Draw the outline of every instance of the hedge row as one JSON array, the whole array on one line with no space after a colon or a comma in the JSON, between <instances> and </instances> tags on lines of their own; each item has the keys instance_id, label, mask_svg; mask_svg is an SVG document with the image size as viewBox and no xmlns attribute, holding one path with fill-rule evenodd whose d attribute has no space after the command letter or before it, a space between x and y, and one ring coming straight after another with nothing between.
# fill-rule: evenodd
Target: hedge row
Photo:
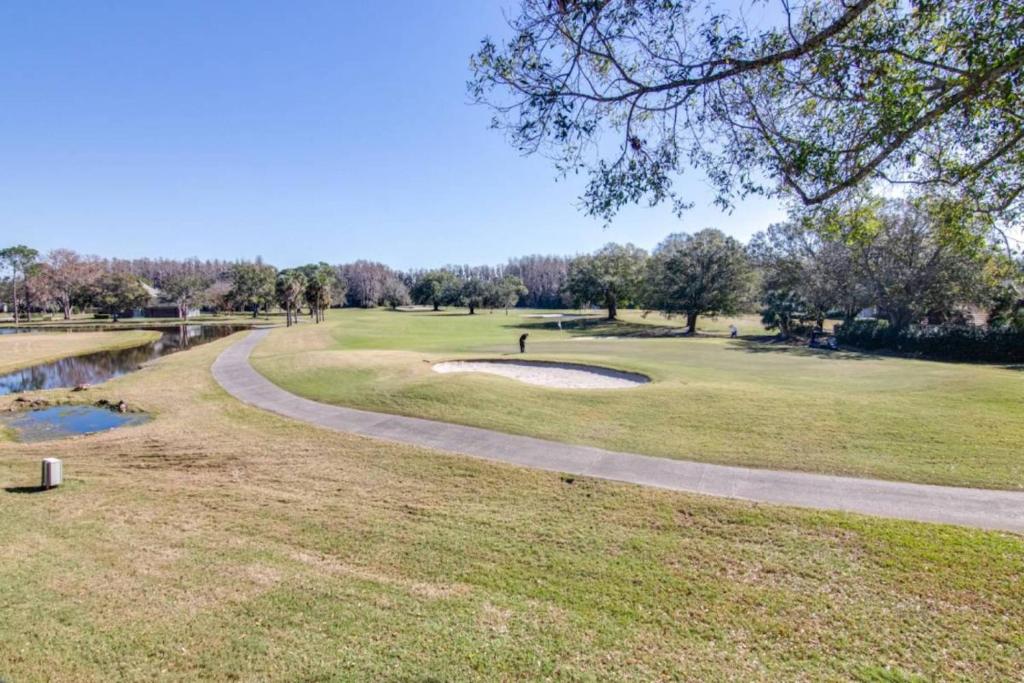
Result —
<instances>
[{"instance_id":1,"label":"hedge row","mask_svg":"<svg viewBox=\"0 0 1024 683\"><path fill-rule=\"evenodd\" d=\"M1024 363L1024 331L961 325L916 326L902 330L893 329L884 321L869 320L848 322L837 327L836 336L839 343L867 350L887 350L949 360Z\"/></svg>"}]
</instances>

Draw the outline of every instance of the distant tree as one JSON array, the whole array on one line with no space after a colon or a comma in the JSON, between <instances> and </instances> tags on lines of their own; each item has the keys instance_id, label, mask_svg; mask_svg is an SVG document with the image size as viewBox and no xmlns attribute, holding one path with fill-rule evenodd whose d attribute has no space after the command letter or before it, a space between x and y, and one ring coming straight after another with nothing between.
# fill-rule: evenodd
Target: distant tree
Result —
<instances>
[{"instance_id":1,"label":"distant tree","mask_svg":"<svg viewBox=\"0 0 1024 683\"><path fill-rule=\"evenodd\" d=\"M56 301L56 295L51 283L50 272L50 267L48 263L36 261L27 268L24 279L24 298L26 317L30 322L32 310L40 310L46 312L52 311Z\"/></svg>"},{"instance_id":2,"label":"distant tree","mask_svg":"<svg viewBox=\"0 0 1024 683\"><path fill-rule=\"evenodd\" d=\"M577 305L588 304L598 304L608 308L608 320L617 320L618 306L631 302L639 295L647 255L645 251L631 244L621 245L610 243L591 255L579 256L571 261L568 268L566 288Z\"/></svg>"},{"instance_id":3,"label":"distant tree","mask_svg":"<svg viewBox=\"0 0 1024 683\"><path fill-rule=\"evenodd\" d=\"M853 247L858 279L863 282L869 299L878 309L879 315L896 329L903 329L928 317L947 318L960 307L967 304L984 302L992 284L987 278L986 264L993 259L993 251L982 240L971 246L950 239L950 234L961 235L964 229L962 223L950 229L943 223L948 217L942 209L926 201L892 200L881 204L874 215L872 235L855 243Z\"/></svg>"},{"instance_id":4,"label":"distant tree","mask_svg":"<svg viewBox=\"0 0 1024 683\"><path fill-rule=\"evenodd\" d=\"M484 305L492 295L493 287L489 282L479 278L471 278L463 281L459 296L462 302L468 307L470 316L475 314L476 309Z\"/></svg>"},{"instance_id":5,"label":"distant tree","mask_svg":"<svg viewBox=\"0 0 1024 683\"><path fill-rule=\"evenodd\" d=\"M743 244L715 229L706 229L692 235L681 233L670 235L655 250L650 261L647 274L647 306L669 315L686 314L688 334L695 334L698 316L709 314L728 314L736 312L747 290L750 270Z\"/></svg>"},{"instance_id":6,"label":"distant tree","mask_svg":"<svg viewBox=\"0 0 1024 683\"><path fill-rule=\"evenodd\" d=\"M135 275L125 272L107 272L102 275L95 284L93 299L94 305L101 311L110 315L116 323L121 314L146 305L150 300L150 294Z\"/></svg>"},{"instance_id":7,"label":"distant tree","mask_svg":"<svg viewBox=\"0 0 1024 683\"><path fill-rule=\"evenodd\" d=\"M85 296L89 289L102 274L102 266L95 257L86 258L69 249L56 249L48 253L46 259L47 268L46 273L50 289L66 320L71 318L73 306Z\"/></svg>"},{"instance_id":8,"label":"distant tree","mask_svg":"<svg viewBox=\"0 0 1024 683\"><path fill-rule=\"evenodd\" d=\"M274 302L277 272L274 267L260 263L237 263L232 266L229 273L231 284L231 289L227 297L234 305L243 310L251 310L253 318L257 317L258 312L261 307L267 307Z\"/></svg>"},{"instance_id":9,"label":"distant tree","mask_svg":"<svg viewBox=\"0 0 1024 683\"><path fill-rule=\"evenodd\" d=\"M516 306L520 298L527 295L529 291L520 278L514 275L505 275L502 279L494 283L490 289L490 299L487 303L493 308L504 308L507 316L508 314L508 309Z\"/></svg>"},{"instance_id":10,"label":"distant tree","mask_svg":"<svg viewBox=\"0 0 1024 683\"><path fill-rule=\"evenodd\" d=\"M310 310L311 315L318 325L324 318L324 311L331 306L335 271L330 265L322 262L318 264L310 264L299 268L306 280L306 284L303 297Z\"/></svg>"},{"instance_id":11,"label":"distant tree","mask_svg":"<svg viewBox=\"0 0 1024 683\"><path fill-rule=\"evenodd\" d=\"M231 309L232 305L230 297L232 289L232 285L230 280L218 279L211 283L203 293L201 297L205 304L216 312Z\"/></svg>"},{"instance_id":12,"label":"distant tree","mask_svg":"<svg viewBox=\"0 0 1024 683\"><path fill-rule=\"evenodd\" d=\"M300 269L286 269L279 272L276 279L275 291L278 305L286 311L286 325L290 327L297 319L298 315L297 310L305 294L307 283L306 277Z\"/></svg>"},{"instance_id":13,"label":"distant tree","mask_svg":"<svg viewBox=\"0 0 1024 683\"><path fill-rule=\"evenodd\" d=\"M165 290L170 280L187 275L197 275L210 282L227 278L234 264L218 260L203 260L192 258L183 260L160 258L138 258L136 259L107 259L98 263L104 270L131 273L142 281L160 290Z\"/></svg>"},{"instance_id":14,"label":"distant tree","mask_svg":"<svg viewBox=\"0 0 1024 683\"><path fill-rule=\"evenodd\" d=\"M361 260L341 266L341 271L347 285L347 298L349 305L367 308L377 306L381 298L382 290L387 279L393 275L392 269L382 263Z\"/></svg>"},{"instance_id":15,"label":"distant tree","mask_svg":"<svg viewBox=\"0 0 1024 683\"><path fill-rule=\"evenodd\" d=\"M15 326L20 323L20 305L25 288L25 282L28 272L36 263L39 255L38 251L24 245L11 246L0 250L0 262L11 270L11 282L13 310ZM28 308L26 304L25 308L26 312Z\"/></svg>"},{"instance_id":16,"label":"distant tree","mask_svg":"<svg viewBox=\"0 0 1024 683\"><path fill-rule=\"evenodd\" d=\"M406 306L411 303L411 299L407 286L396 276L391 276L385 282L381 299L381 303L389 307L390 309L395 310L400 306Z\"/></svg>"},{"instance_id":17,"label":"distant tree","mask_svg":"<svg viewBox=\"0 0 1024 683\"><path fill-rule=\"evenodd\" d=\"M345 305L348 291L348 282L344 274L342 266L333 266L333 276L331 282L330 297L332 304L341 307Z\"/></svg>"},{"instance_id":18,"label":"distant tree","mask_svg":"<svg viewBox=\"0 0 1024 683\"><path fill-rule=\"evenodd\" d=\"M519 277L527 292L521 296L521 304L533 308L563 308L571 302L566 293L566 285L570 259L562 256L552 256L532 255L511 259L504 267L504 274Z\"/></svg>"},{"instance_id":19,"label":"distant tree","mask_svg":"<svg viewBox=\"0 0 1024 683\"><path fill-rule=\"evenodd\" d=\"M439 269L423 273L416 282L411 292L413 301L420 305L432 305L434 311L438 311L440 306L456 303L461 287L460 283L454 274L447 270Z\"/></svg>"},{"instance_id":20,"label":"distant tree","mask_svg":"<svg viewBox=\"0 0 1024 683\"><path fill-rule=\"evenodd\" d=\"M866 303L862 284L857 276L851 247L836 236L823 236L822 231L810 227L806 221L796 219L785 223L775 224L754 236L747 247L751 262L761 271L760 298L764 307L763 318L769 329L779 328L781 336L789 336L791 329L787 316L797 320L814 320L819 327L823 327L826 316L832 311L840 309L845 319L852 319Z\"/></svg>"},{"instance_id":21,"label":"distant tree","mask_svg":"<svg viewBox=\"0 0 1024 683\"><path fill-rule=\"evenodd\" d=\"M201 301L205 292L212 285L212 280L200 272L191 272L182 270L163 277L161 291L165 298L176 305L179 319L187 319L189 309Z\"/></svg>"},{"instance_id":22,"label":"distant tree","mask_svg":"<svg viewBox=\"0 0 1024 683\"><path fill-rule=\"evenodd\" d=\"M795 324L806 315L804 302L793 288L771 287L764 290L762 294L762 324L769 330L777 329L781 338L788 338L792 335Z\"/></svg>"}]
</instances>

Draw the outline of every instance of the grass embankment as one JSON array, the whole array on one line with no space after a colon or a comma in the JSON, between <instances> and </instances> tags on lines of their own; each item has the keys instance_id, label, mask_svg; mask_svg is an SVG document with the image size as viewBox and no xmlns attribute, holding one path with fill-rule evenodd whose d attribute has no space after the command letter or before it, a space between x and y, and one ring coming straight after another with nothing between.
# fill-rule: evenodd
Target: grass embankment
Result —
<instances>
[{"instance_id":1,"label":"grass embankment","mask_svg":"<svg viewBox=\"0 0 1024 683\"><path fill-rule=\"evenodd\" d=\"M0 612L0 678L11 681L200 679L605 680L803 680L1012 679L1024 668L1024 541L1018 536L830 513L818 513L687 495L526 470L309 428L239 404L216 387L207 369L226 339L178 354L88 392L90 398L122 399L157 415L148 425L59 442L0 446ZM21 493L39 480L38 460L46 455L64 458L66 484L53 492Z\"/></svg>"},{"instance_id":2,"label":"grass embankment","mask_svg":"<svg viewBox=\"0 0 1024 683\"><path fill-rule=\"evenodd\" d=\"M37 333L25 333L0 335L0 375L23 368L54 361L62 358L96 352L135 347L156 340L160 335L158 331L126 330L113 332Z\"/></svg>"},{"instance_id":3,"label":"grass embankment","mask_svg":"<svg viewBox=\"0 0 1024 683\"><path fill-rule=\"evenodd\" d=\"M253 354L254 366L274 382L298 394L329 403L423 417L623 451L710 462L944 484L1004 488L1024 488L1024 385L1020 371L996 366L944 363L844 352L830 352L768 342L759 336L729 340L726 330L730 320L706 321L705 335L692 338L677 337L678 323L628 312L620 324L564 321L560 331L555 320L513 315L345 310L331 312L328 323L275 331ZM483 374L440 375L431 371L432 362L461 358L519 357L516 340L524 330L530 333L527 358L588 363L644 373L654 378L651 384L623 391L552 390ZM740 332L759 335L763 331L752 318L739 321Z\"/></svg>"},{"instance_id":4,"label":"grass embankment","mask_svg":"<svg viewBox=\"0 0 1024 683\"><path fill-rule=\"evenodd\" d=\"M203 314L190 317L186 320L174 318L120 318L116 321L110 318L97 318L90 314L76 314L69 320L65 320L60 316L35 316L31 322L21 321L20 326L26 328L88 329L98 327L105 329L114 328L129 328L142 326L151 327L171 327L186 324L204 324L215 325L228 324L241 326L283 321L283 314L262 314L254 319L250 313L224 313L222 314ZM9 317L5 319L0 318L0 326L14 327L13 318Z\"/></svg>"}]
</instances>

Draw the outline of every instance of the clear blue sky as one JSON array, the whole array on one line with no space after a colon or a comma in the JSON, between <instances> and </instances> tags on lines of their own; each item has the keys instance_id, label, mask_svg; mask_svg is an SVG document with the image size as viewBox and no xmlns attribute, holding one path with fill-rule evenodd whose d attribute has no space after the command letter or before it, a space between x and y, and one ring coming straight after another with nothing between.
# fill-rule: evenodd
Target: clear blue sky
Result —
<instances>
[{"instance_id":1,"label":"clear blue sky","mask_svg":"<svg viewBox=\"0 0 1024 683\"><path fill-rule=\"evenodd\" d=\"M582 182L556 182L554 170L544 158L524 158L488 127L489 111L467 104L468 58L484 34L501 35L511 3L482 0L402 0L387 3L313 2L67 1L7 0L0 9L0 246L21 241L44 251L60 246L98 255L243 258L261 256L280 267L319 259L337 263L366 257L400 267L499 262L514 254L587 252L608 241L631 241L648 249L670 232L715 226L743 239L783 216L776 202L750 201L728 216L711 205L709 192L699 173L691 173L683 186L697 206L679 221L666 208L626 210L608 229L576 209Z\"/></svg>"}]
</instances>

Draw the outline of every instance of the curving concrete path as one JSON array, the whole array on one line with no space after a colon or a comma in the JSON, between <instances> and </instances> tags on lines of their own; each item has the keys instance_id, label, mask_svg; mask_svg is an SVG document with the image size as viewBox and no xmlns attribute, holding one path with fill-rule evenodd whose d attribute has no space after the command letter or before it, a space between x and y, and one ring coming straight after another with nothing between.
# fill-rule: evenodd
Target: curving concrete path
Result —
<instances>
[{"instance_id":1,"label":"curving concrete path","mask_svg":"<svg viewBox=\"0 0 1024 683\"><path fill-rule=\"evenodd\" d=\"M252 350L269 331L256 330L221 353L212 366L213 375L226 391L241 401L270 412L329 429L539 469L709 495L769 503L830 510L838 510L919 521L948 523L988 529L1024 532L1024 492L990 490L936 486L708 464L616 452L416 418L370 412L329 405L305 399L276 386L253 369L248 360Z\"/></svg>"}]
</instances>

